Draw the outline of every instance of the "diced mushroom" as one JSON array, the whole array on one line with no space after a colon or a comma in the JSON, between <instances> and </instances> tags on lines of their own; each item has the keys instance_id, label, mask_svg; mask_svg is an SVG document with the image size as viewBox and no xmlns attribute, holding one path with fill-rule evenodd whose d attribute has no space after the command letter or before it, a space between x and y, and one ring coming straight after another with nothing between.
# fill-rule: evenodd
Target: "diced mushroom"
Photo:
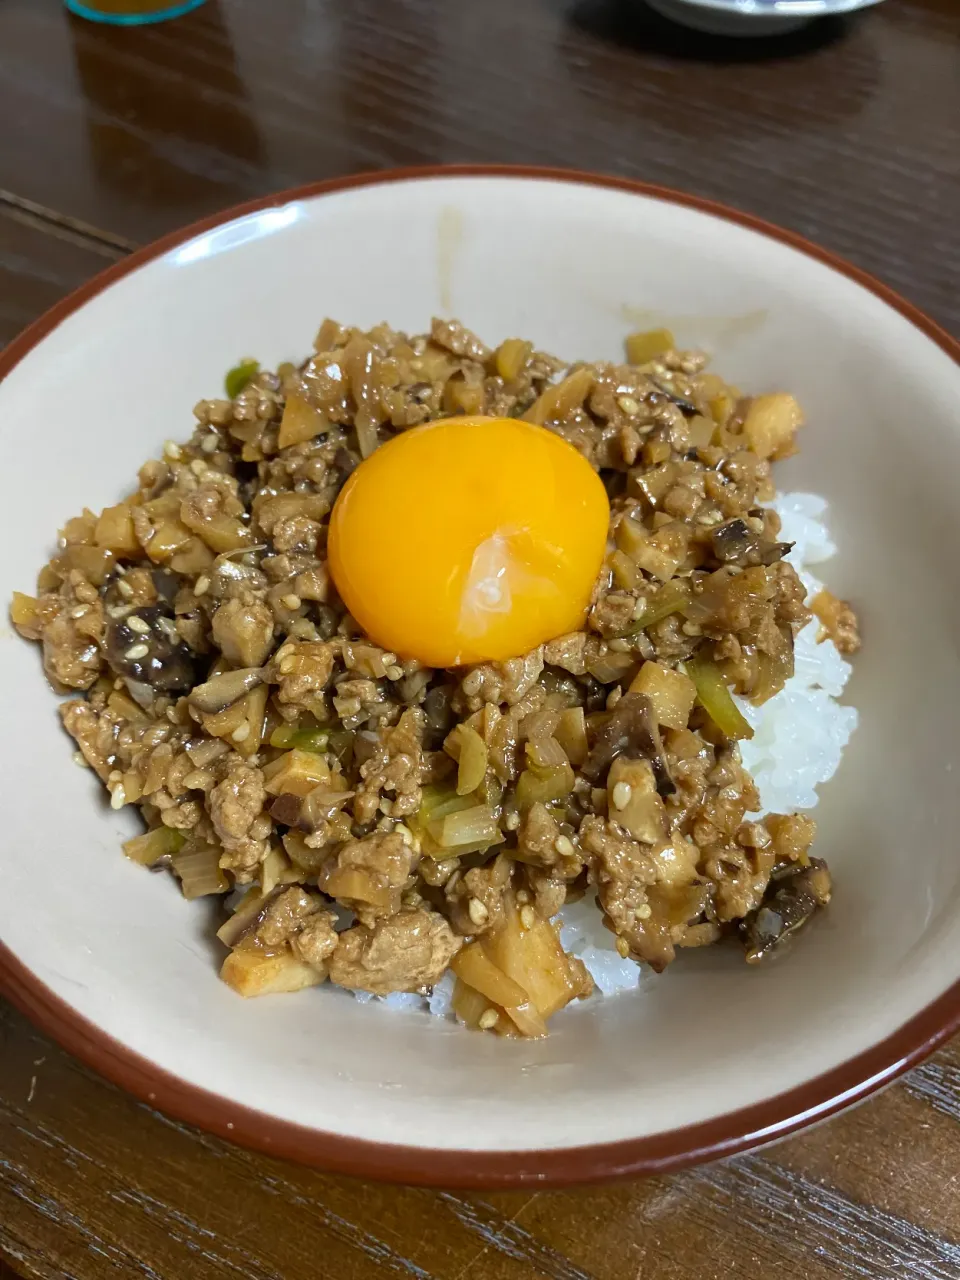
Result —
<instances>
[{"instance_id":1,"label":"diced mushroom","mask_svg":"<svg viewBox=\"0 0 960 1280\"><path fill-rule=\"evenodd\" d=\"M818 909L827 905L831 896L831 878L826 863L819 859L812 859L806 868L790 869L780 877L773 876L761 905L744 920L740 926L748 963L757 963L804 925Z\"/></svg>"},{"instance_id":2,"label":"diced mushroom","mask_svg":"<svg viewBox=\"0 0 960 1280\"><path fill-rule=\"evenodd\" d=\"M171 613L161 606L146 606L110 621L106 629L105 644L107 660L117 674L154 690L170 693L184 692L192 686L196 677L196 656L179 636Z\"/></svg>"},{"instance_id":3,"label":"diced mushroom","mask_svg":"<svg viewBox=\"0 0 960 1280\"><path fill-rule=\"evenodd\" d=\"M601 730L582 768L582 772L590 781L599 782L615 758L622 754L645 757L651 762L659 794L665 797L677 790L670 775L657 723L649 697L642 693L628 692L619 700L606 723Z\"/></svg>"},{"instance_id":4,"label":"diced mushroom","mask_svg":"<svg viewBox=\"0 0 960 1280\"><path fill-rule=\"evenodd\" d=\"M793 542L775 542L752 530L743 518L737 518L715 528L710 536L714 554L721 563L736 565L741 567L770 566L783 558L793 547Z\"/></svg>"}]
</instances>

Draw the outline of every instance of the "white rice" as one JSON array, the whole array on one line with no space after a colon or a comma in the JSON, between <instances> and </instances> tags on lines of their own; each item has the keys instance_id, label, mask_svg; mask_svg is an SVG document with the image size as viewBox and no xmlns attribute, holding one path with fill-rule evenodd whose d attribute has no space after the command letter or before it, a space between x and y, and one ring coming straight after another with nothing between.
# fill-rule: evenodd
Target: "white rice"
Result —
<instances>
[{"instance_id":1,"label":"white rice","mask_svg":"<svg viewBox=\"0 0 960 1280\"><path fill-rule=\"evenodd\" d=\"M742 699L739 705L755 731L754 738L741 744L743 763L755 778L761 797L760 813L811 810L817 803L816 787L832 778L857 722L857 711L836 701L844 689L852 669L829 639L817 644L819 625L815 618L796 636L795 672L782 691L758 709ZM617 953L591 893L585 899L562 910L561 942L566 950L581 958L592 975L600 995L607 996L638 987L651 972ZM772 504L782 518L782 540L796 543L788 557L798 570L811 599L822 586L809 569L836 554L824 521L827 505L823 498L808 494L784 494ZM378 1001L393 1009L427 1009L433 1016L452 1017L453 976L448 972L428 998L408 993L395 994ZM362 1001L377 999L367 993L354 993Z\"/></svg>"}]
</instances>

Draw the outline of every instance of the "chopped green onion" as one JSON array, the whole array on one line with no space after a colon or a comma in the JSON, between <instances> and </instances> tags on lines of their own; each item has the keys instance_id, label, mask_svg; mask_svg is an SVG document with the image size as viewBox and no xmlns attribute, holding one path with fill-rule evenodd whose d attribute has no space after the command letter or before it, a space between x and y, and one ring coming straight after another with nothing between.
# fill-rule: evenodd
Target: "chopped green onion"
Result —
<instances>
[{"instance_id":1,"label":"chopped green onion","mask_svg":"<svg viewBox=\"0 0 960 1280\"><path fill-rule=\"evenodd\" d=\"M250 381L259 371L260 365L256 359L246 358L239 362L236 366L229 370L225 377L224 384L227 396L231 399L236 398L244 389Z\"/></svg>"},{"instance_id":2,"label":"chopped green onion","mask_svg":"<svg viewBox=\"0 0 960 1280\"><path fill-rule=\"evenodd\" d=\"M274 747L284 749L299 749L321 754L325 753L329 744L329 733L325 730L310 728L300 728L290 725L282 725L275 729L269 739L269 744Z\"/></svg>"},{"instance_id":3,"label":"chopped green onion","mask_svg":"<svg viewBox=\"0 0 960 1280\"><path fill-rule=\"evenodd\" d=\"M178 854L185 842L185 837L180 831L162 826L124 843L123 849L126 856L141 865L152 866L162 857Z\"/></svg>"},{"instance_id":4,"label":"chopped green onion","mask_svg":"<svg viewBox=\"0 0 960 1280\"><path fill-rule=\"evenodd\" d=\"M689 584L685 579L673 579L658 590L655 595L647 600L643 611L625 631L619 633L619 638L628 638L676 612L683 612L685 607L691 602L692 596Z\"/></svg>"},{"instance_id":5,"label":"chopped green onion","mask_svg":"<svg viewBox=\"0 0 960 1280\"><path fill-rule=\"evenodd\" d=\"M728 739L749 739L753 737L754 731L736 706L719 666L709 658L694 656L685 663L685 671L696 687L697 699L717 727Z\"/></svg>"}]
</instances>

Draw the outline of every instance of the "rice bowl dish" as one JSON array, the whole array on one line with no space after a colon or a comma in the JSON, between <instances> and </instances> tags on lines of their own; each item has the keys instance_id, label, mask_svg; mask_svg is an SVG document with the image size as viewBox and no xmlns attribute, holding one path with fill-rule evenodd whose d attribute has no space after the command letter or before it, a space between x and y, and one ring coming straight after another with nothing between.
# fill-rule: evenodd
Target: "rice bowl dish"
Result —
<instances>
[{"instance_id":1,"label":"rice bowl dish","mask_svg":"<svg viewBox=\"0 0 960 1280\"><path fill-rule=\"evenodd\" d=\"M828 868L811 854L816 786L834 775L857 713L838 704L859 639L855 614L809 572L833 552L820 498L799 494L774 499L770 464L794 451L803 412L789 393L745 397L663 329L628 336L626 363L563 362L514 337L492 348L457 322L435 320L430 333L410 338L383 325L367 333L324 321L309 359L268 373L248 359L227 374L227 398L199 402L193 438L141 467L138 490L120 504L70 520L33 596L15 594L11 616L21 634L42 644L47 677L59 692L85 692L60 707L81 764L95 769L117 809L138 804L149 829L124 847L144 867L172 869L187 899L214 896L225 902L223 980L243 997L294 992L326 981L395 1008L420 1008L499 1035L537 1037L568 1003L635 987L686 949L741 938L749 962L768 958L831 900Z\"/></svg>"}]
</instances>

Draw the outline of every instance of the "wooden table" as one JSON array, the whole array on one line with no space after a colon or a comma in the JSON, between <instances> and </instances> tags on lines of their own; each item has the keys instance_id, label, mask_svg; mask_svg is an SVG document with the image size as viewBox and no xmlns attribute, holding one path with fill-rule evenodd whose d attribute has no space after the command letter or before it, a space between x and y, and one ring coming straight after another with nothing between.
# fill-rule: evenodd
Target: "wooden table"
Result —
<instances>
[{"instance_id":1,"label":"wooden table","mask_svg":"<svg viewBox=\"0 0 960 1280\"><path fill-rule=\"evenodd\" d=\"M782 43L722 43L678 34L630 0L215 0L187 19L135 33L68 21L57 0L0 0L0 342L97 270L156 235L249 196L346 171L444 160L541 162L618 172L720 198L804 232L892 284L948 328L960 328L956 265L960 126L959 16L955 0L895 0L855 22L828 23ZM960 1265L960 1046L950 1047L879 1099L774 1149L667 1178L587 1191L467 1195L361 1185L246 1153L162 1117L94 1077L0 1002L0 1260L0 1277L174 1280L341 1280L394 1276L424 1280L623 1280L816 1280L837 1276L957 1280Z\"/></svg>"}]
</instances>

